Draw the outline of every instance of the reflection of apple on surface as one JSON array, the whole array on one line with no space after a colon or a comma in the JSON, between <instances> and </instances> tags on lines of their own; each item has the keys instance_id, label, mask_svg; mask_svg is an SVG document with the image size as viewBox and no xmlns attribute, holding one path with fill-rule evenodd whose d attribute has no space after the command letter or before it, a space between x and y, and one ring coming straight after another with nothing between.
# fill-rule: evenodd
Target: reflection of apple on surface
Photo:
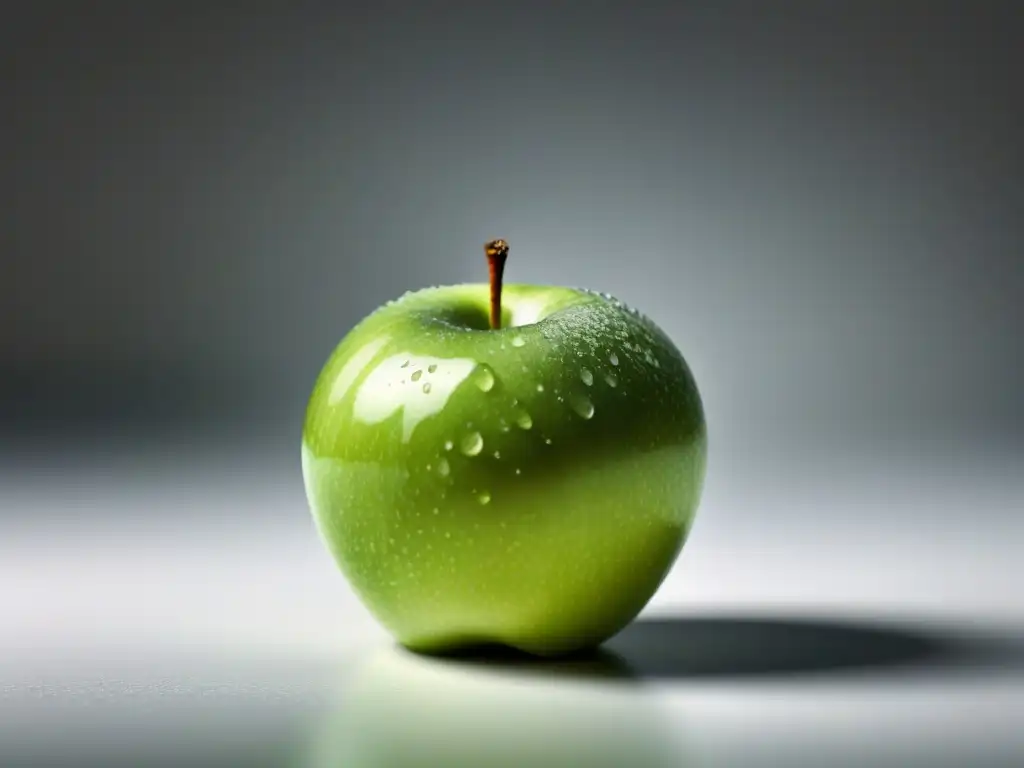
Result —
<instances>
[{"instance_id":1,"label":"reflection of apple on surface","mask_svg":"<svg viewBox=\"0 0 1024 768\"><path fill-rule=\"evenodd\" d=\"M420 651L446 651L473 644L496 642L545 656L598 645L630 622L650 599L679 554L699 501L705 471L706 431L701 399L687 363L666 335L647 318L607 295L563 287L500 284L507 245L488 243L492 284L441 286L411 293L374 311L343 339L321 371L306 411L302 457L307 496L320 533L354 589L369 610L404 645Z\"/></svg>"},{"instance_id":2,"label":"reflection of apple on surface","mask_svg":"<svg viewBox=\"0 0 1024 768\"><path fill-rule=\"evenodd\" d=\"M372 654L338 692L339 703L315 728L294 762L306 768L504 768L582 766L589 768L677 768L691 764L692 758L675 714L656 690L633 679L611 659L596 659L590 668L577 671L546 669L531 675L528 668L506 668L426 658L389 646ZM626 679L604 678L604 672L626 674Z\"/></svg>"}]
</instances>

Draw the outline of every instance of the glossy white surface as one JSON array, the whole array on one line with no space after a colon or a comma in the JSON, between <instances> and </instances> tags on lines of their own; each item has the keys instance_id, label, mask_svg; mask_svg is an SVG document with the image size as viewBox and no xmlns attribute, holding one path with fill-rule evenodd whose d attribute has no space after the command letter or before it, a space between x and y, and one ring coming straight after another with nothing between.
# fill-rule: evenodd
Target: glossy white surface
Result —
<instances>
[{"instance_id":1,"label":"glossy white surface","mask_svg":"<svg viewBox=\"0 0 1024 768\"><path fill-rule=\"evenodd\" d=\"M199 451L189 464L110 454L75 464L21 462L2 473L0 561L0 709L0 750L6 763L133 764L471 765L489 753L494 765L587 760L596 765L1013 765L1024 753L1024 614L1019 594L1024 484L1015 457L959 459L911 455L886 461L715 457L695 530L680 561L639 622L608 644L610 655L587 663L541 667L507 659L499 664L440 662L397 651L356 601L321 547L304 505L296 458Z\"/></svg>"}]
</instances>

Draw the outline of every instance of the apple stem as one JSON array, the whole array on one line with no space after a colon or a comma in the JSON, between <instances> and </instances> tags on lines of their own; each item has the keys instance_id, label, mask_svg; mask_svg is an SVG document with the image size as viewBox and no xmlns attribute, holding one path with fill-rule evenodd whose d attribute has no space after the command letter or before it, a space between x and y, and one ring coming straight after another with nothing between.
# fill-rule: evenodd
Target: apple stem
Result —
<instances>
[{"instance_id":1,"label":"apple stem","mask_svg":"<svg viewBox=\"0 0 1024 768\"><path fill-rule=\"evenodd\" d=\"M500 238L486 243L484 247L488 261L490 280L490 328L496 330L501 328L501 300L503 273L509 249L508 243Z\"/></svg>"}]
</instances>

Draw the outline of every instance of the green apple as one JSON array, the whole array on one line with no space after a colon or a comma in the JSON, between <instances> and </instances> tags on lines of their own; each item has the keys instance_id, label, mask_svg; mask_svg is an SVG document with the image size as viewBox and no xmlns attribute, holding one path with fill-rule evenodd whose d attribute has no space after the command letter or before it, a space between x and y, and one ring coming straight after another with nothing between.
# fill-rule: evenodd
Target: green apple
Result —
<instances>
[{"instance_id":1,"label":"green apple","mask_svg":"<svg viewBox=\"0 0 1024 768\"><path fill-rule=\"evenodd\" d=\"M650 599L680 553L698 505L705 475L707 439L702 403L691 370L669 338L651 320L608 295L575 288L515 284L502 287L499 268L497 283L456 285L413 291L371 313L341 341L322 369L308 404L303 432L302 465L307 498L319 532L357 595L378 621L406 647L425 652L445 652L471 645L498 643L539 655L555 655L597 646L629 623Z\"/></svg>"}]
</instances>

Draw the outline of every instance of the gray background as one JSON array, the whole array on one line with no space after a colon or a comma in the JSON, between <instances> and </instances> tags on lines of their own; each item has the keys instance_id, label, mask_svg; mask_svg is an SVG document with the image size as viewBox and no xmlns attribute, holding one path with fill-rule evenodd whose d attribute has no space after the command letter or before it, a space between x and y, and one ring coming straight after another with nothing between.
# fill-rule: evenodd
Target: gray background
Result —
<instances>
[{"instance_id":1,"label":"gray background","mask_svg":"<svg viewBox=\"0 0 1024 768\"><path fill-rule=\"evenodd\" d=\"M485 279L482 242L499 235L512 243L508 279L607 290L646 312L676 340L695 372L709 415L711 450L706 496L690 544L647 614L684 620L664 638L644 623L618 647L632 666L649 670L661 647L689 647L694 621L711 621L718 674L693 675L693 658L641 675L666 697L670 731L686 733L693 764L1013 764L1020 754L1021 656L986 656L984 665L931 664L910 681L877 665L859 675L752 679L734 650L735 627L712 618L732 611L758 647L809 615L824 623L900 620L931 641L948 641L949 627L1016 635L1024 622L1019 595L1024 481L1021 316L1024 294L1024 5L1017 2L788 3L18 3L0 20L0 433L0 745L19 760L225 762L256 752L276 764L348 688L334 673L390 646L334 570L308 522L297 461L302 409L322 362L347 330L374 307L414 287ZM352 708L388 697L375 667ZM499 705L487 710L499 737L510 716ZM399 668L400 687L434 689ZM368 753L402 736L401 722ZM500 684L482 700L507 701Z\"/></svg>"},{"instance_id":2,"label":"gray background","mask_svg":"<svg viewBox=\"0 0 1024 768\"><path fill-rule=\"evenodd\" d=\"M1024 113L1019 79L1024 12L1017 3L584 3L279 4L265 8L222 4L43 3L9 12L4 29L1 326L5 419L109 422L237 418L277 422L294 437L305 395L330 348L362 315L411 287L485 279L481 242L499 235L513 244L509 280L589 286L611 292L645 310L675 338L700 378L716 432L750 438L782 432L824 439L1017 439L1022 426L1020 313Z\"/></svg>"}]
</instances>

